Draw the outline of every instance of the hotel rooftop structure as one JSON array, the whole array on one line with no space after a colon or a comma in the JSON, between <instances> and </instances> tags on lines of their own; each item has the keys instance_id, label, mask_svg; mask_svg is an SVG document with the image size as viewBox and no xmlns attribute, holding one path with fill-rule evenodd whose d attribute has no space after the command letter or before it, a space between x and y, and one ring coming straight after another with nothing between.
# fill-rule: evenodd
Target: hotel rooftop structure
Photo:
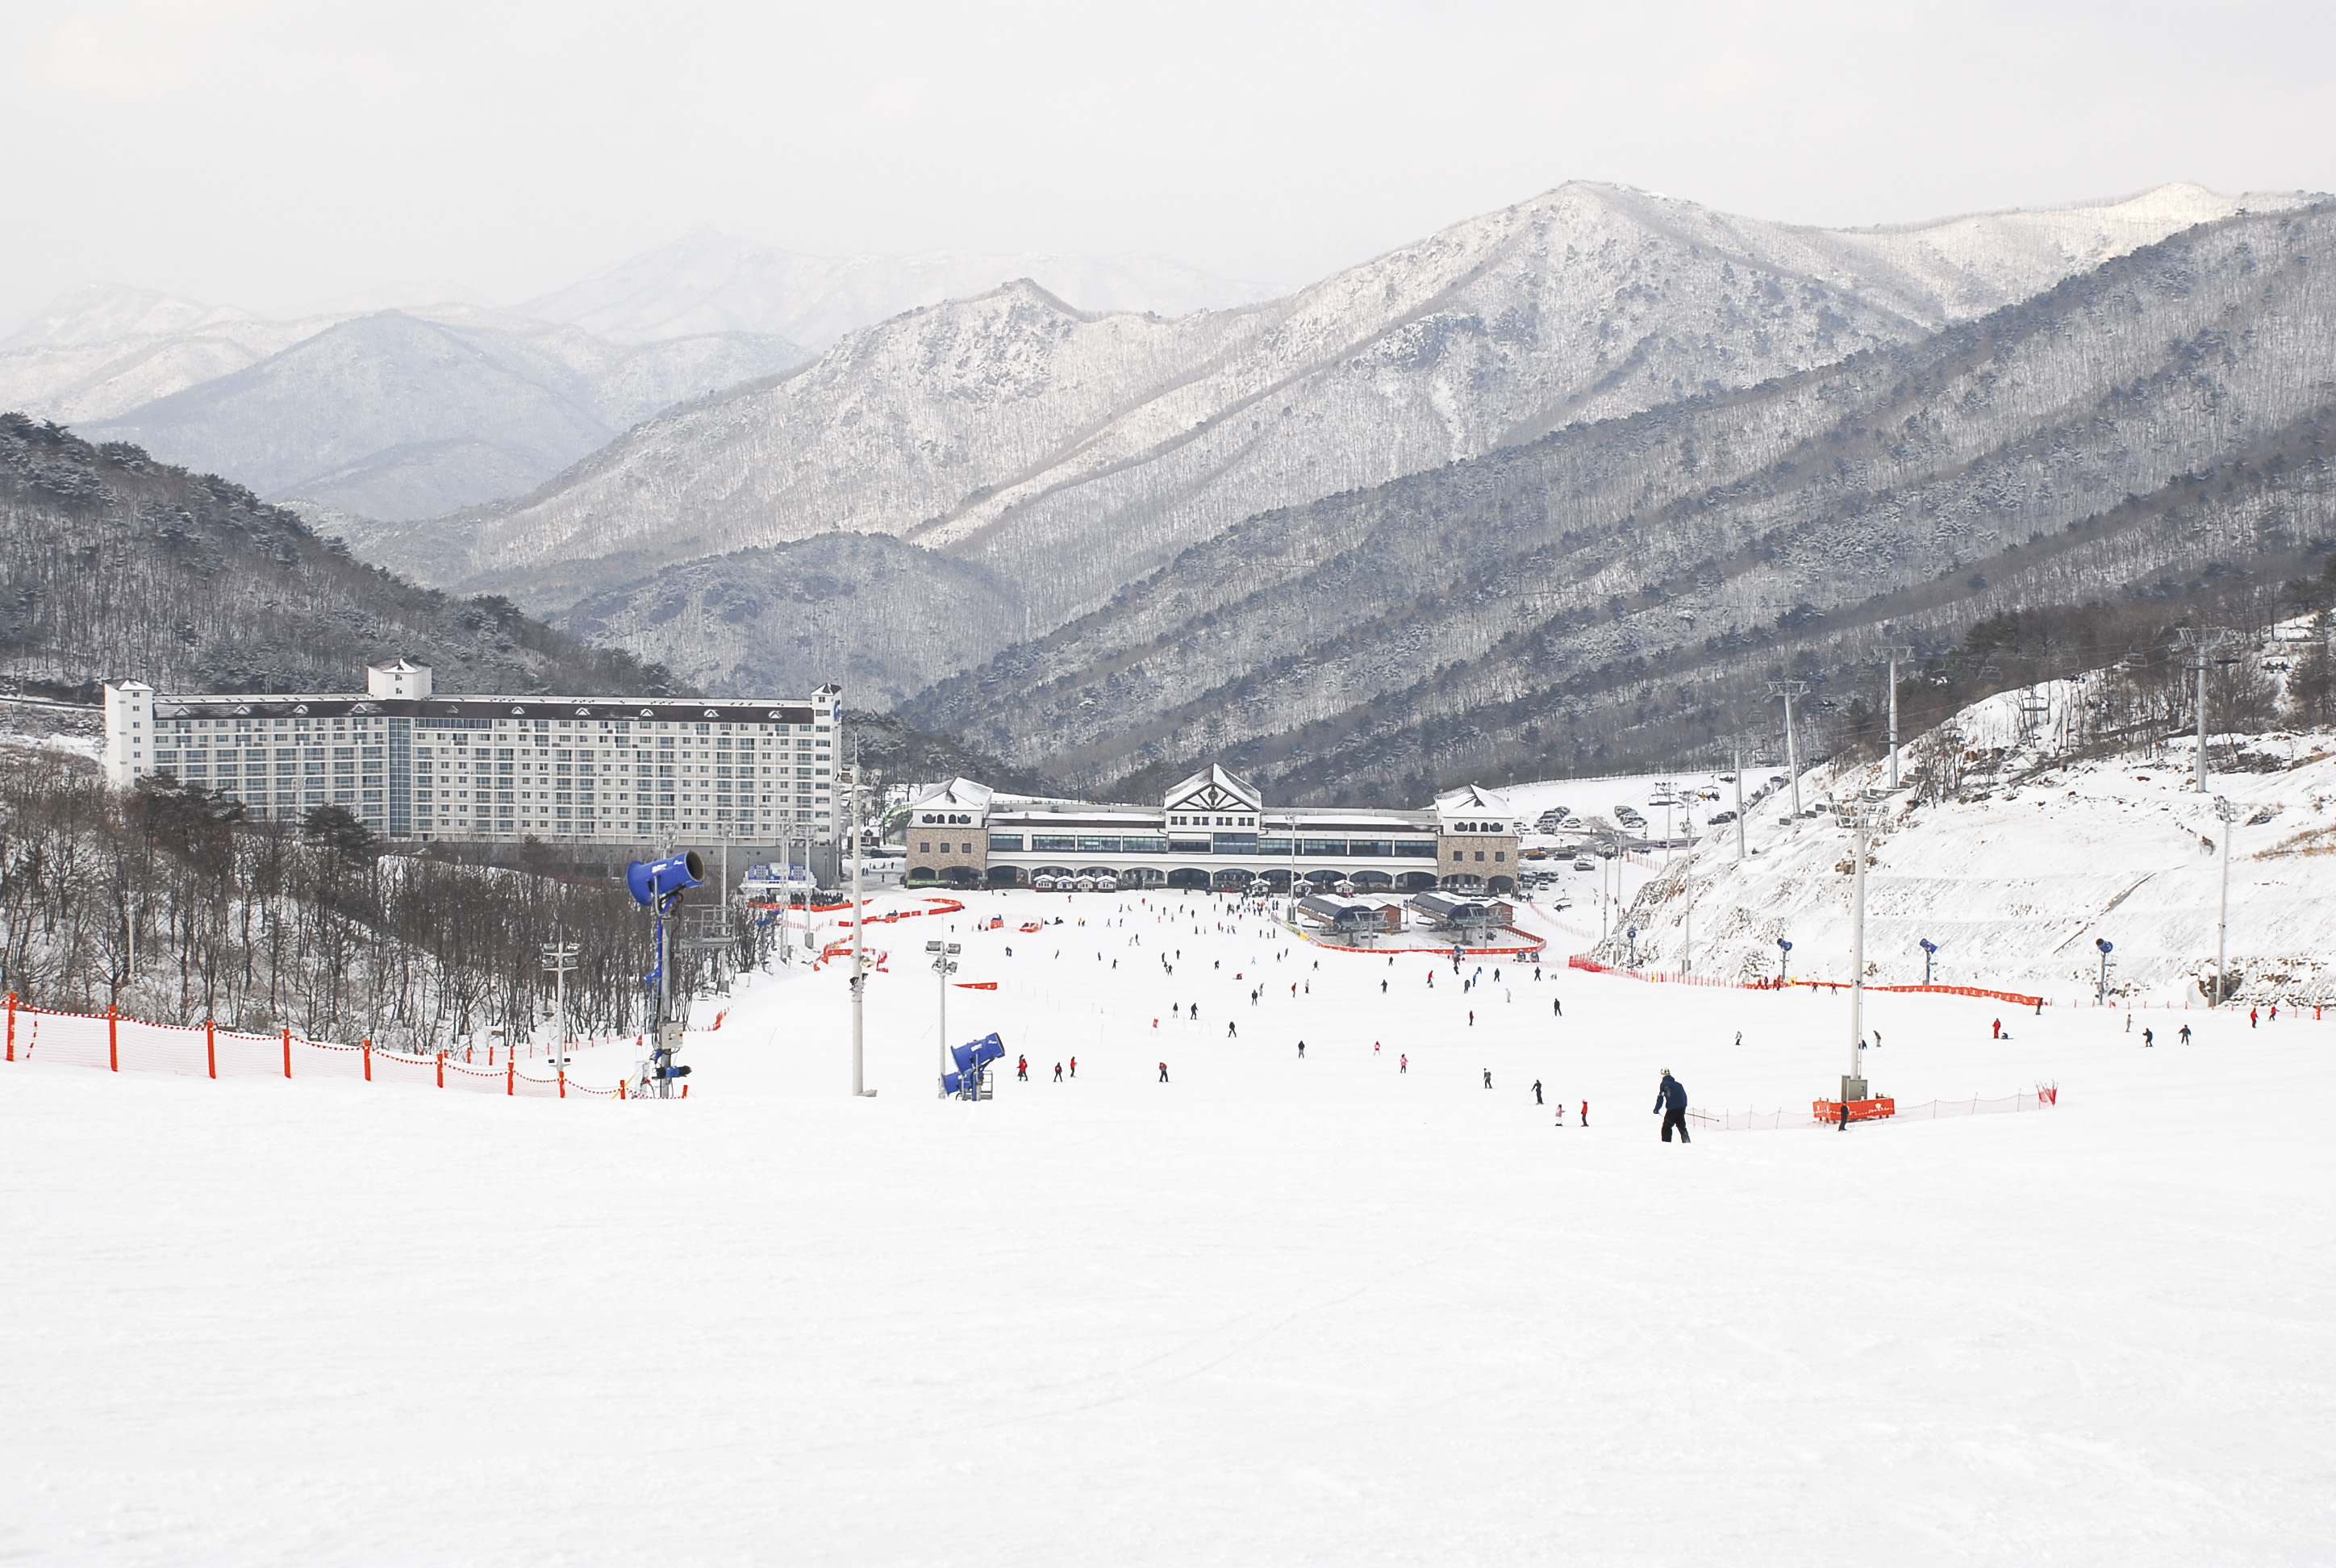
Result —
<instances>
[{"instance_id":1,"label":"hotel rooftop structure","mask_svg":"<svg viewBox=\"0 0 2336 1568\"><path fill-rule=\"evenodd\" d=\"M1172 787L1158 806L1008 800L973 780L957 779L916 792L903 821L906 880L965 886L1030 886L1037 877L1114 877L1118 886L1241 890L1258 880L1285 890L1296 880L1401 892L1448 887L1499 894L1515 891L1521 822L1503 796L1473 786L1447 793L1426 809L1266 808L1260 791L1213 764Z\"/></svg>"},{"instance_id":2,"label":"hotel rooftop structure","mask_svg":"<svg viewBox=\"0 0 2336 1568\"><path fill-rule=\"evenodd\" d=\"M561 840L627 843L734 839L745 843L836 840L844 813L833 785L841 687L826 685L806 697L733 699L436 695L430 668L401 659L369 667L365 693L167 694L134 679L105 685L104 769L110 783L123 789L166 774L241 800L252 817L294 823L319 805L339 805L374 831L397 840Z\"/></svg>"}]
</instances>

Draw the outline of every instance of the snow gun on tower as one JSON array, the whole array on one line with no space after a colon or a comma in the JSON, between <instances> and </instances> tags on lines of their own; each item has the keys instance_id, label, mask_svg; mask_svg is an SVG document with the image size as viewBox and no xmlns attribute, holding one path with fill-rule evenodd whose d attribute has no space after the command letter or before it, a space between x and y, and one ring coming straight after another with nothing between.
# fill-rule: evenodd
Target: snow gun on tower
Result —
<instances>
[{"instance_id":1,"label":"snow gun on tower","mask_svg":"<svg viewBox=\"0 0 2336 1568\"><path fill-rule=\"evenodd\" d=\"M627 885L637 902L653 912L654 966L643 980L651 996L651 1055L641 1069L638 1090L643 1097L672 1097L673 1085L689 1075L689 1066L675 1066L672 1058L680 1043L682 1025L672 1010L667 922L687 889L700 885L705 878L702 860L694 851L656 861L631 862L627 871Z\"/></svg>"}]
</instances>

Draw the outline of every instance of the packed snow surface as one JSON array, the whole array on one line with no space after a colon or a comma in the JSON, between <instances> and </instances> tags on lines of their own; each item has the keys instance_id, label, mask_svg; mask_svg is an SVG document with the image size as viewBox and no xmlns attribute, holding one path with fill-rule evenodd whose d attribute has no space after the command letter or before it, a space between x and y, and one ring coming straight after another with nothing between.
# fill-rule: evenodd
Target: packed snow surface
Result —
<instances>
[{"instance_id":1,"label":"packed snow surface","mask_svg":"<svg viewBox=\"0 0 2336 1568\"><path fill-rule=\"evenodd\" d=\"M1447 963L1327 952L1212 907L1009 892L871 932L889 960L868 986L868 1099L851 1098L847 986L841 965L745 984L718 1032L691 1036L692 1097L681 1104L520 1101L341 1083L183 1080L35 1065L0 1067L8 1375L0 1379L0 1558L82 1564L936 1563L2325 1563L2336 1517L2325 1453L2336 1429L2336 1154L2308 1121L2336 1095L2336 1020L2048 1008L2039 1016L1967 998L1874 996L1869 1075L1902 1102L2060 1087L2056 1109L1951 1121L1698 1135L1690 1147L1659 1144L1649 1107L1667 1066L1705 1108L1806 1106L1846 1065L1846 1000L1492 967L1467 990ZM939 936L965 945L948 1038L998 1032L1033 1071L980 1105L935 1099L937 982L920 950Z\"/></svg>"}]
</instances>

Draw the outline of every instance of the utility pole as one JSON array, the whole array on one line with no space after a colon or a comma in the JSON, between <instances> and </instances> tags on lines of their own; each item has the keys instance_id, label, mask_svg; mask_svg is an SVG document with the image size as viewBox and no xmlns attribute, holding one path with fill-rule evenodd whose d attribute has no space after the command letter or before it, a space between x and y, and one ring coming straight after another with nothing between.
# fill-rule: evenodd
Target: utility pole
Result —
<instances>
[{"instance_id":1,"label":"utility pole","mask_svg":"<svg viewBox=\"0 0 2336 1568\"><path fill-rule=\"evenodd\" d=\"M864 947L865 903L862 885L860 823L862 783L855 736L851 774L849 813L849 845L852 862L852 891L854 913L851 985L852 1009L852 1092L855 1097L871 1097L874 1092L864 1088L864 997L866 979Z\"/></svg>"},{"instance_id":2,"label":"utility pole","mask_svg":"<svg viewBox=\"0 0 2336 1568\"><path fill-rule=\"evenodd\" d=\"M541 948L541 967L555 976L556 999L555 1008L560 1034L559 1062L564 1066L567 1059L567 1021L564 999L564 982L566 974L576 969L581 944L560 941L558 924L555 920L551 941Z\"/></svg>"},{"instance_id":3,"label":"utility pole","mask_svg":"<svg viewBox=\"0 0 2336 1568\"><path fill-rule=\"evenodd\" d=\"M1747 857L1745 814L1742 782L1742 747L1740 742L1734 746L1735 821L1737 862L1742 862Z\"/></svg>"},{"instance_id":4,"label":"utility pole","mask_svg":"<svg viewBox=\"0 0 2336 1568\"><path fill-rule=\"evenodd\" d=\"M1863 1029L1863 999L1864 986L1864 937L1866 862L1870 841L1884 823L1883 813L1872 806L1860 804L1847 813L1853 838L1853 974L1849 1069L1844 1076L1842 1096L1844 1102L1867 1098L1867 1084L1862 1071Z\"/></svg>"},{"instance_id":5,"label":"utility pole","mask_svg":"<svg viewBox=\"0 0 2336 1568\"><path fill-rule=\"evenodd\" d=\"M2209 662L2226 663L2234 661L2216 657L2237 638L2226 628L2180 628L2176 629L2178 646L2189 655L2197 677L2197 755L2195 771L2195 788L2203 794L2207 792L2207 705L2206 675Z\"/></svg>"},{"instance_id":6,"label":"utility pole","mask_svg":"<svg viewBox=\"0 0 2336 1568\"><path fill-rule=\"evenodd\" d=\"M1914 651L1909 645L1886 646L1881 652L1888 666L1888 787L1894 792L1900 787L1899 721L1897 667L1900 662L1912 660Z\"/></svg>"},{"instance_id":7,"label":"utility pole","mask_svg":"<svg viewBox=\"0 0 2336 1568\"><path fill-rule=\"evenodd\" d=\"M1674 781L1664 779L1657 782L1654 794L1650 800L1650 804L1660 804L1666 812L1666 828L1664 864L1667 870L1669 862L1674 824L1672 812L1678 802L1677 789Z\"/></svg>"},{"instance_id":8,"label":"utility pole","mask_svg":"<svg viewBox=\"0 0 2336 1568\"><path fill-rule=\"evenodd\" d=\"M946 1091L940 1086L947 1076L949 1061L946 1020L946 994L949 982L949 977L959 970L959 965L952 959L961 950L961 944L936 940L927 941L925 951L934 955L932 966L939 979L937 1027L939 1058L939 1073L937 1078L937 1093L946 1096Z\"/></svg>"},{"instance_id":9,"label":"utility pole","mask_svg":"<svg viewBox=\"0 0 2336 1568\"><path fill-rule=\"evenodd\" d=\"M2217 796L2214 803L2215 813L2224 824L2220 905L2218 918L2217 959L2211 1007L2219 1007L2227 989L2224 977L2226 972L2228 887L2231 843L2238 816L2237 808L2225 797Z\"/></svg>"},{"instance_id":10,"label":"utility pole","mask_svg":"<svg viewBox=\"0 0 2336 1568\"><path fill-rule=\"evenodd\" d=\"M1793 814L1796 823L1802 812L1796 745L1793 719L1793 699L1808 692L1808 683L1797 680L1779 680L1767 683L1771 696L1782 698L1784 705L1787 762Z\"/></svg>"}]
</instances>

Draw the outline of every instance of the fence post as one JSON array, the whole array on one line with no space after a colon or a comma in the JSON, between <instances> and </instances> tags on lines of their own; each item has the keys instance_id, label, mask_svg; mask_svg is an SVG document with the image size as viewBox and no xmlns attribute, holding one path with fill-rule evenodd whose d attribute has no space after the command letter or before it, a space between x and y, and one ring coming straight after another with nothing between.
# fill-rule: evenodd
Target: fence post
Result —
<instances>
[{"instance_id":1,"label":"fence post","mask_svg":"<svg viewBox=\"0 0 2336 1568\"><path fill-rule=\"evenodd\" d=\"M116 1008L110 1003L107 1016L109 1040L109 1069L118 1073L118 1017Z\"/></svg>"},{"instance_id":2,"label":"fence post","mask_svg":"<svg viewBox=\"0 0 2336 1568\"><path fill-rule=\"evenodd\" d=\"M215 1019L206 1018L207 1076L215 1080L217 1076L216 1061Z\"/></svg>"},{"instance_id":3,"label":"fence post","mask_svg":"<svg viewBox=\"0 0 2336 1568\"><path fill-rule=\"evenodd\" d=\"M444 1086L444 1075L445 1053L442 1050L437 1055L436 1060L437 1069L437 1086L443 1089Z\"/></svg>"},{"instance_id":4,"label":"fence post","mask_svg":"<svg viewBox=\"0 0 2336 1568\"><path fill-rule=\"evenodd\" d=\"M372 1081L371 1066L372 1047L370 1038L368 1037L362 1041L364 1078L367 1082Z\"/></svg>"},{"instance_id":5,"label":"fence post","mask_svg":"<svg viewBox=\"0 0 2336 1568\"><path fill-rule=\"evenodd\" d=\"M15 1059L14 1047L15 1031L16 993L7 993L6 1001L7 1015L6 1023L6 1060L13 1063Z\"/></svg>"},{"instance_id":6,"label":"fence post","mask_svg":"<svg viewBox=\"0 0 2336 1568\"><path fill-rule=\"evenodd\" d=\"M507 1096L515 1096L515 1061L507 1051L506 1056L507 1083Z\"/></svg>"},{"instance_id":7,"label":"fence post","mask_svg":"<svg viewBox=\"0 0 2336 1568\"><path fill-rule=\"evenodd\" d=\"M626 1081L620 1077L618 1086L618 1096L621 1102L628 1097L626 1092Z\"/></svg>"},{"instance_id":8,"label":"fence post","mask_svg":"<svg viewBox=\"0 0 2336 1568\"><path fill-rule=\"evenodd\" d=\"M558 1098L565 1099L565 1074L564 1066L559 1069L558 1077L559 1086Z\"/></svg>"},{"instance_id":9,"label":"fence post","mask_svg":"<svg viewBox=\"0 0 2336 1568\"><path fill-rule=\"evenodd\" d=\"M284 1076L288 1081L292 1076L291 1041L288 1026L284 1026L281 1030L283 1066Z\"/></svg>"}]
</instances>

